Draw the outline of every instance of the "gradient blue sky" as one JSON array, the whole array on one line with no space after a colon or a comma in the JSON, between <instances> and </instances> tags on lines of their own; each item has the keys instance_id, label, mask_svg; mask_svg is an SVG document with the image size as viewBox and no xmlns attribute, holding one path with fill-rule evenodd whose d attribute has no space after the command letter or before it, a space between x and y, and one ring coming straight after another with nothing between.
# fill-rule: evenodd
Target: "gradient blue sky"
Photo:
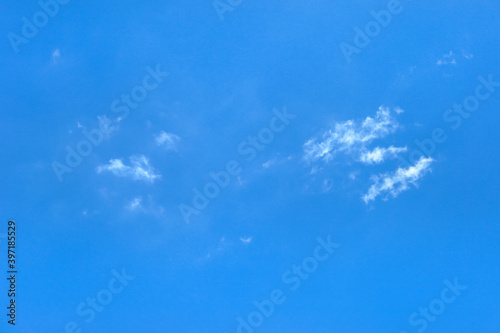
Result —
<instances>
[{"instance_id":1,"label":"gradient blue sky","mask_svg":"<svg viewBox=\"0 0 500 333\"><path fill-rule=\"evenodd\" d=\"M457 279L469 288L425 330L429 332L496 332L500 331L499 202L500 87L455 130L442 118L445 111L475 92L479 75L500 81L500 4L495 1L401 1L403 10L348 64L339 44L353 43L355 26L363 28L372 19L369 12L387 8L388 1L244 1L220 20L211 2L113 1L98 2L71 1L15 54L7 36L10 31L21 35L22 20L41 10L35 1L2 2L1 7L1 129L3 179L0 204L3 222L0 235L6 232L8 218L18 222L18 333L61 333L67 321L75 321L83 332L237 332L237 316L245 317L276 288L286 291L287 301L254 332L320 333L333 332L418 332L407 322L410 315L439 296L445 279ZM448 139L435 147L429 167L402 191L389 196L382 194L366 204L361 198L378 179L391 178L403 166L398 159L388 158L378 164L361 163L361 154L377 147L406 147L405 157L418 146L413 141L429 138L435 128L443 128ZM373 135L362 124L369 117L374 120L380 107L389 110L391 128L353 146L329 145L331 158L307 159L307 141L319 143L351 120L353 135ZM201 188L210 181L209 172L223 170L230 159L239 161L243 171L188 224L179 211L179 203L190 204L194 187ZM64 163L67 145L74 147L83 139L82 130L96 128L105 115L113 131L60 183L51 167L54 161ZM313 253L319 237L328 237L342 246L293 293L281 279L283 273ZM77 306L107 286L113 271L124 269L136 278L89 324L75 312ZM250 163L238 151L238 144L267 127L276 110L285 109L296 117ZM124 120L111 110L111 102L132 90L157 65L169 74ZM112 160L124 163L115 173L108 169ZM148 162L132 163L129 158L134 156ZM135 177L136 172L149 171L144 177ZM3 318L0 327L10 329Z\"/></svg>"}]
</instances>

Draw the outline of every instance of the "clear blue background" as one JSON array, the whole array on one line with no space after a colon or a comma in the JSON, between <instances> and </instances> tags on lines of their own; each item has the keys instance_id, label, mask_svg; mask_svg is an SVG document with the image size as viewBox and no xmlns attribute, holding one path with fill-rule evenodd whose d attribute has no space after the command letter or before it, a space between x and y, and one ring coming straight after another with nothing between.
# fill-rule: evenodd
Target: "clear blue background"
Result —
<instances>
[{"instance_id":1,"label":"clear blue background","mask_svg":"<svg viewBox=\"0 0 500 333\"><path fill-rule=\"evenodd\" d=\"M1 3L0 39L2 179L0 203L3 234L9 218L18 220L18 333L63 332L66 321L77 321L84 332L236 332L236 318L254 311L253 301L266 299L274 288L287 290L287 301L255 332L416 332L408 323L408 316L440 295L444 279L457 279L469 287L426 331L431 332L499 332L499 199L500 89L454 132L442 120L443 111L474 92L478 76L491 74L499 81L500 5L497 1L403 1L404 10L348 65L338 44L353 41L355 25L362 27L371 20L370 11L386 8L387 1L245 1L220 22L211 2L117 1L94 2L70 1L31 41L14 54L6 34L11 31L19 34L23 16L31 17L39 8L34 0ZM310 167L303 160L302 144L339 121L371 117L380 105L399 106L406 111L397 117L404 130L380 143L414 146L413 140L426 138L436 126L445 128L450 138L435 151L432 171L415 187L396 198L367 205L359 197L368 189L373 172L394 170L398 162L391 161L380 169L332 162L321 176L334 182L330 192L321 192L322 178L309 175ZM83 137L76 123L95 128L98 115L113 117L109 103L141 82L147 67L159 65L171 74L76 170L59 183L50 163L64 160L66 144L75 146ZM208 182L208 172L222 170L228 160L239 159L237 144L267 125L273 109L285 107L297 117L241 174L241 183L235 179L190 225L184 222L177 205L190 202L193 188ZM282 273L311 254L316 245L316 236L329 236L342 247L292 294L281 281ZM137 278L89 325L74 313L78 304L108 285L112 270L123 268ZM151 184L96 172L96 167L118 157L126 161L133 154L145 154L163 178ZM181 137L177 151L167 151L156 146L154 136L163 130ZM150 209L130 211L126 205L139 196ZM438 66L436 62L452 50L458 63ZM261 164L275 158L282 162L264 170ZM360 171L356 181L350 181L347 172ZM52 54L57 48L61 55L54 60ZM248 245L239 238L253 237ZM2 314L2 333L7 320Z\"/></svg>"}]
</instances>

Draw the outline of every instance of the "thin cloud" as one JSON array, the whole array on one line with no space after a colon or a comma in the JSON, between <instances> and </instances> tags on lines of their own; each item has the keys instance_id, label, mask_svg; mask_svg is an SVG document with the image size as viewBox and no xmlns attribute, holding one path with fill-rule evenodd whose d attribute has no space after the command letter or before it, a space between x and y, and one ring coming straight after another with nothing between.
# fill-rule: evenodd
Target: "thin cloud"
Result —
<instances>
[{"instance_id":1,"label":"thin cloud","mask_svg":"<svg viewBox=\"0 0 500 333\"><path fill-rule=\"evenodd\" d=\"M445 54L435 63L439 66L448 65L456 65L458 61L457 60L460 56L468 60L472 59L474 56L473 54L469 53L462 49L461 54L457 54L452 51L450 51L446 54Z\"/></svg>"},{"instance_id":2,"label":"thin cloud","mask_svg":"<svg viewBox=\"0 0 500 333\"><path fill-rule=\"evenodd\" d=\"M407 151L407 147L395 147L391 146L387 148L377 147L371 151L366 151L361 154L360 159L361 162L367 164L377 164L381 163L387 159L392 158L396 158L398 154Z\"/></svg>"},{"instance_id":3,"label":"thin cloud","mask_svg":"<svg viewBox=\"0 0 500 333\"><path fill-rule=\"evenodd\" d=\"M322 188L322 192L325 193L329 193L333 187L334 183L331 179L324 179L323 181Z\"/></svg>"},{"instance_id":4,"label":"thin cloud","mask_svg":"<svg viewBox=\"0 0 500 333\"><path fill-rule=\"evenodd\" d=\"M468 53L465 51L463 51L462 54L464 57L465 58L468 60L472 59L474 56L473 54Z\"/></svg>"},{"instance_id":5,"label":"thin cloud","mask_svg":"<svg viewBox=\"0 0 500 333\"><path fill-rule=\"evenodd\" d=\"M456 57L455 59L455 54L451 51L448 53L443 55L441 59L438 60L436 64L439 66L444 65L453 65L457 64Z\"/></svg>"},{"instance_id":6,"label":"thin cloud","mask_svg":"<svg viewBox=\"0 0 500 333\"><path fill-rule=\"evenodd\" d=\"M181 139L180 137L172 133L168 133L164 131L163 130L160 134L155 137L155 140L158 146L162 146L164 147L168 150L172 150L176 151L177 149L177 144Z\"/></svg>"},{"instance_id":7,"label":"thin cloud","mask_svg":"<svg viewBox=\"0 0 500 333\"><path fill-rule=\"evenodd\" d=\"M374 177L374 184L369 189L367 193L362 198L366 205L371 201L375 200L380 195L385 195L384 200L390 195L395 198L402 192L408 190L410 183L417 187L417 181L430 171L430 164L435 161L429 157L421 157L419 161L414 165L407 168L399 168L394 172L390 174L383 174Z\"/></svg>"},{"instance_id":8,"label":"thin cloud","mask_svg":"<svg viewBox=\"0 0 500 333\"><path fill-rule=\"evenodd\" d=\"M356 180L357 176L359 175L359 171L356 171L349 173L348 178L352 180Z\"/></svg>"},{"instance_id":9,"label":"thin cloud","mask_svg":"<svg viewBox=\"0 0 500 333\"><path fill-rule=\"evenodd\" d=\"M393 110L398 114L404 113L404 110L399 107L397 107Z\"/></svg>"},{"instance_id":10,"label":"thin cloud","mask_svg":"<svg viewBox=\"0 0 500 333\"><path fill-rule=\"evenodd\" d=\"M134 211L142 208L141 201L142 203L142 198L140 197L136 197L126 206L128 210Z\"/></svg>"},{"instance_id":11,"label":"thin cloud","mask_svg":"<svg viewBox=\"0 0 500 333\"><path fill-rule=\"evenodd\" d=\"M268 169L268 168L286 163L292 160L293 158L290 154L289 156L281 158L280 157L276 157L269 160L262 164L262 168L264 169Z\"/></svg>"},{"instance_id":12,"label":"thin cloud","mask_svg":"<svg viewBox=\"0 0 500 333\"><path fill-rule=\"evenodd\" d=\"M109 164L98 166L96 170L99 174L105 171L108 171L112 173L116 176L121 177L130 178L134 180L147 181L145 182L153 183L157 179L161 177L159 174L156 174L154 169L150 166L149 161L144 155L139 155L135 156L132 156L129 158L130 162L130 166L123 163L122 159L110 159Z\"/></svg>"},{"instance_id":13,"label":"thin cloud","mask_svg":"<svg viewBox=\"0 0 500 333\"><path fill-rule=\"evenodd\" d=\"M217 258L217 257L222 255L234 247L235 243L234 241L228 240L227 240L225 236L222 236L219 241L215 244L214 243L208 251L208 252L205 256L199 260L205 263L207 260L211 260Z\"/></svg>"},{"instance_id":14,"label":"thin cloud","mask_svg":"<svg viewBox=\"0 0 500 333\"><path fill-rule=\"evenodd\" d=\"M251 243L253 239L253 237L248 237L246 238L240 237L240 240L243 244L247 245Z\"/></svg>"},{"instance_id":15,"label":"thin cloud","mask_svg":"<svg viewBox=\"0 0 500 333\"><path fill-rule=\"evenodd\" d=\"M158 218L163 218L164 216L165 209L161 206L155 203L152 196L148 195L144 201L142 196L137 197L133 198L130 202L125 205L125 208L130 212L146 214Z\"/></svg>"},{"instance_id":16,"label":"thin cloud","mask_svg":"<svg viewBox=\"0 0 500 333\"><path fill-rule=\"evenodd\" d=\"M310 139L304 145L304 159L309 162L316 161L321 159L327 162L333 159L337 154L342 152L348 154L358 154L366 149L366 146L370 144L373 140L384 137L389 134L395 132L399 127L399 123L392 116L388 108L380 106L374 118L368 117L360 123L352 120L335 124L333 129L326 131L321 137L321 139ZM398 108L396 113L401 113L402 110Z\"/></svg>"},{"instance_id":17,"label":"thin cloud","mask_svg":"<svg viewBox=\"0 0 500 333\"><path fill-rule=\"evenodd\" d=\"M262 166L265 170L266 169L270 167L276 163L276 159L271 159L273 160L268 160L268 161L262 164Z\"/></svg>"},{"instance_id":18,"label":"thin cloud","mask_svg":"<svg viewBox=\"0 0 500 333\"><path fill-rule=\"evenodd\" d=\"M108 118L109 117L103 116L97 116L99 124L99 129L106 135L110 135L110 134L118 129L118 127L117 125L113 125L113 121Z\"/></svg>"},{"instance_id":19,"label":"thin cloud","mask_svg":"<svg viewBox=\"0 0 500 333\"><path fill-rule=\"evenodd\" d=\"M102 116L97 116L98 121L98 125L97 129L102 133L107 136L111 135L110 134L118 129L118 125L113 125L113 121L103 114ZM78 120L77 122L77 128L86 128L86 126L82 125Z\"/></svg>"},{"instance_id":20,"label":"thin cloud","mask_svg":"<svg viewBox=\"0 0 500 333\"><path fill-rule=\"evenodd\" d=\"M58 48L56 49L52 52L52 63L55 64L58 62L61 55L60 52L60 51Z\"/></svg>"}]
</instances>

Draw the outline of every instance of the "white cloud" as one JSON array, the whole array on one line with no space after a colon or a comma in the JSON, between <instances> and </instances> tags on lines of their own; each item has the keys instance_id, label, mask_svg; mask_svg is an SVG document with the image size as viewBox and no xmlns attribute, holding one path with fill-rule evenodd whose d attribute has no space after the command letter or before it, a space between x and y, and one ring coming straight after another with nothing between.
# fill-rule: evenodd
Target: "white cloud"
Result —
<instances>
[{"instance_id":1,"label":"white cloud","mask_svg":"<svg viewBox=\"0 0 500 333\"><path fill-rule=\"evenodd\" d=\"M98 126L96 129L100 130L105 136L109 136L110 134L118 129L118 125L113 125L114 122L106 116L102 115L103 116L97 116L98 122ZM77 128L86 128L86 126L82 125L78 120L77 122Z\"/></svg>"},{"instance_id":2,"label":"white cloud","mask_svg":"<svg viewBox=\"0 0 500 333\"><path fill-rule=\"evenodd\" d=\"M349 173L349 176L348 174L349 179L353 180L357 180L356 179L359 173L359 171L356 171Z\"/></svg>"},{"instance_id":3,"label":"white cloud","mask_svg":"<svg viewBox=\"0 0 500 333\"><path fill-rule=\"evenodd\" d=\"M311 168L310 175L314 175L323 170L324 169L316 165Z\"/></svg>"},{"instance_id":4,"label":"white cloud","mask_svg":"<svg viewBox=\"0 0 500 333\"><path fill-rule=\"evenodd\" d=\"M136 156L132 156L129 158L131 165L129 166L124 164L121 159L110 159L109 164L98 166L96 170L99 174L104 171L108 171L119 177L126 177L131 178L134 180L140 180L152 183L154 182L154 180L161 177L159 174L155 174L154 169L150 166L149 161L144 155L140 155Z\"/></svg>"},{"instance_id":5,"label":"white cloud","mask_svg":"<svg viewBox=\"0 0 500 333\"><path fill-rule=\"evenodd\" d=\"M383 174L374 177L374 184L370 187L368 191L362 198L366 204L376 199L379 195L386 194L385 200L390 194L392 197L396 197L402 192L409 189L409 184L417 185L417 181L430 171L430 164L435 161L431 158L421 157L419 161L413 166L406 168L399 168L391 174Z\"/></svg>"},{"instance_id":6,"label":"white cloud","mask_svg":"<svg viewBox=\"0 0 500 333\"><path fill-rule=\"evenodd\" d=\"M172 150L176 151L177 149L177 144L181 139L180 137L172 133L168 133L163 131L160 134L155 137L156 142L158 146L162 146L166 147L167 150Z\"/></svg>"},{"instance_id":7,"label":"white cloud","mask_svg":"<svg viewBox=\"0 0 500 333\"><path fill-rule=\"evenodd\" d=\"M162 206L155 203L152 196L148 195L144 200L142 196L135 197L129 202L125 205L125 209L131 212L137 213L144 214L155 217L158 219L164 219L165 215L165 210Z\"/></svg>"},{"instance_id":8,"label":"white cloud","mask_svg":"<svg viewBox=\"0 0 500 333\"><path fill-rule=\"evenodd\" d=\"M464 53L462 53L464 57L468 60L472 59L474 56L473 54L468 53L464 51L462 52Z\"/></svg>"},{"instance_id":9,"label":"white cloud","mask_svg":"<svg viewBox=\"0 0 500 333\"><path fill-rule=\"evenodd\" d=\"M322 191L323 193L327 193L330 192L333 187L334 183L331 179L324 179L323 182L322 187Z\"/></svg>"},{"instance_id":10,"label":"white cloud","mask_svg":"<svg viewBox=\"0 0 500 333\"><path fill-rule=\"evenodd\" d=\"M451 50L449 53L443 55L441 59L438 60L436 64L439 66L443 65L447 65L450 64L455 65L457 62L455 58L455 56Z\"/></svg>"},{"instance_id":11,"label":"white cloud","mask_svg":"<svg viewBox=\"0 0 500 333\"><path fill-rule=\"evenodd\" d=\"M253 238L254 237L248 237L246 238L240 237L240 241L244 244L247 245L251 243Z\"/></svg>"},{"instance_id":12,"label":"white cloud","mask_svg":"<svg viewBox=\"0 0 500 333\"><path fill-rule=\"evenodd\" d=\"M105 135L110 135L110 134L118 129L118 126L114 125L113 126L113 121L108 118L109 117L103 116L98 116L99 128L103 133Z\"/></svg>"},{"instance_id":13,"label":"white cloud","mask_svg":"<svg viewBox=\"0 0 500 333\"><path fill-rule=\"evenodd\" d=\"M364 150L366 146L376 139L384 137L389 134L394 132L399 127L399 123L392 117L388 108L380 106L374 118L368 117L360 123L357 123L353 120L335 124L334 128L327 131L321 136L321 140L315 139L308 140L304 145L304 158L308 161L314 161L322 159L326 162L334 158L337 153L344 152L349 154L358 153ZM401 114L402 110L398 108L396 112Z\"/></svg>"},{"instance_id":14,"label":"white cloud","mask_svg":"<svg viewBox=\"0 0 500 333\"><path fill-rule=\"evenodd\" d=\"M376 147L373 151L364 151L360 157L360 161L367 164L378 164L389 158L396 158L399 153L408 151L406 147L395 147L391 146L387 148Z\"/></svg>"},{"instance_id":15,"label":"white cloud","mask_svg":"<svg viewBox=\"0 0 500 333\"><path fill-rule=\"evenodd\" d=\"M141 209L142 208L141 201L142 203L142 198L140 197L136 197L138 198L134 198L126 207L128 207L126 208L132 211L137 209Z\"/></svg>"},{"instance_id":16,"label":"white cloud","mask_svg":"<svg viewBox=\"0 0 500 333\"><path fill-rule=\"evenodd\" d=\"M462 57L468 60L472 59L474 56L473 54L469 53L462 49L461 54L458 55L452 51L448 53L443 55L441 59L438 60L436 64L439 66L446 65L456 65L457 63L457 57L463 56Z\"/></svg>"},{"instance_id":17,"label":"white cloud","mask_svg":"<svg viewBox=\"0 0 500 333\"><path fill-rule=\"evenodd\" d=\"M52 60L53 64L56 64L58 61L60 57L60 51L57 47L52 53Z\"/></svg>"},{"instance_id":18,"label":"white cloud","mask_svg":"<svg viewBox=\"0 0 500 333\"><path fill-rule=\"evenodd\" d=\"M293 156L289 155L289 156L281 158L282 157L276 157L269 160L261 164L263 169L268 169L274 166L276 166L281 165L290 161L293 159Z\"/></svg>"},{"instance_id":19,"label":"white cloud","mask_svg":"<svg viewBox=\"0 0 500 333\"><path fill-rule=\"evenodd\" d=\"M276 163L276 159L272 159L274 160L269 160L266 162L262 164L262 166L265 170L266 169L275 164Z\"/></svg>"}]
</instances>

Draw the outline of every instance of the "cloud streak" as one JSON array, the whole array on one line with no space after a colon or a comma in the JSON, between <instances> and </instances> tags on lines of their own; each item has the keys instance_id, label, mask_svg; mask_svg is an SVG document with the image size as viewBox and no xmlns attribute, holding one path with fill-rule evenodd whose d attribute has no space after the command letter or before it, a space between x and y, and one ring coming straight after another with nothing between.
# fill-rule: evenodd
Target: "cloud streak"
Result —
<instances>
[{"instance_id":1,"label":"cloud streak","mask_svg":"<svg viewBox=\"0 0 500 333\"><path fill-rule=\"evenodd\" d=\"M458 55L452 51L449 51L449 53L443 55L441 59L440 59L435 63L439 66L448 65L457 65L457 57L461 57L459 53ZM468 53L464 50L462 50L461 55L464 58L468 60L472 59L475 55Z\"/></svg>"},{"instance_id":2,"label":"cloud streak","mask_svg":"<svg viewBox=\"0 0 500 333\"><path fill-rule=\"evenodd\" d=\"M334 128L327 131L321 136L321 139L310 139L304 145L304 159L309 162L320 160L327 162L333 159L337 154L342 152L348 154L359 154L366 150L366 146L376 139L384 137L389 134L395 132L399 127L399 123L392 117L388 108L380 106L374 118L368 117L360 123L352 120L335 124Z\"/></svg>"},{"instance_id":3,"label":"cloud streak","mask_svg":"<svg viewBox=\"0 0 500 333\"><path fill-rule=\"evenodd\" d=\"M384 200L390 195L395 198L402 192L408 190L411 183L417 188L417 181L430 171L430 164L435 161L429 157L421 157L419 161L414 165L407 168L399 168L394 172L390 174L383 174L374 177L374 184L371 186L366 194L362 196L363 201L367 204L371 201L375 200L379 195L385 195Z\"/></svg>"},{"instance_id":4,"label":"cloud streak","mask_svg":"<svg viewBox=\"0 0 500 333\"><path fill-rule=\"evenodd\" d=\"M172 133L168 133L164 131L163 130L160 134L155 137L155 140L158 146L162 146L166 148L168 150L172 150L176 151L177 149L177 143L181 140L180 137Z\"/></svg>"},{"instance_id":5,"label":"cloud streak","mask_svg":"<svg viewBox=\"0 0 500 333\"><path fill-rule=\"evenodd\" d=\"M157 179L161 177L161 175L155 173L155 170L150 166L149 161L144 155L136 155L129 158L131 165L125 165L121 159L110 159L109 164L101 165L96 168L97 173L110 172L116 176L120 177L129 178L136 180L152 183Z\"/></svg>"},{"instance_id":6,"label":"cloud streak","mask_svg":"<svg viewBox=\"0 0 500 333\"><path fill-rule=\"evenodd\" d=\"M397 147L391 146L387 148L376 147L373 151L366 151L362 153L360 157L360 161L366 164L377 164L381 163L385 160L391 158L396 158L398 154L407 151L407 147Z\"/></svg>"},{"instance_id":7,"label":"cloud streak","mask_svg":"<svg viewBox=\"0 0 500 333\"><path fill-rule=\"evenodd\" d=\"M142 205L141 203L142 201L142 197L136 197L126 206L128 210L133 211L138 209L142 209Z\"/></svg>"},{"instance_id":8,"label":"cloud streak","mask_svg":"<svg viewBox=\"0 0 500 333\"><path fill-rule=\"evenodd\" d=\"M249 237L245 238L244 237L240 237L240 241L244 244L247 245L251 243L253 239L253 237Z\"/></svg>"}]
</instances>

